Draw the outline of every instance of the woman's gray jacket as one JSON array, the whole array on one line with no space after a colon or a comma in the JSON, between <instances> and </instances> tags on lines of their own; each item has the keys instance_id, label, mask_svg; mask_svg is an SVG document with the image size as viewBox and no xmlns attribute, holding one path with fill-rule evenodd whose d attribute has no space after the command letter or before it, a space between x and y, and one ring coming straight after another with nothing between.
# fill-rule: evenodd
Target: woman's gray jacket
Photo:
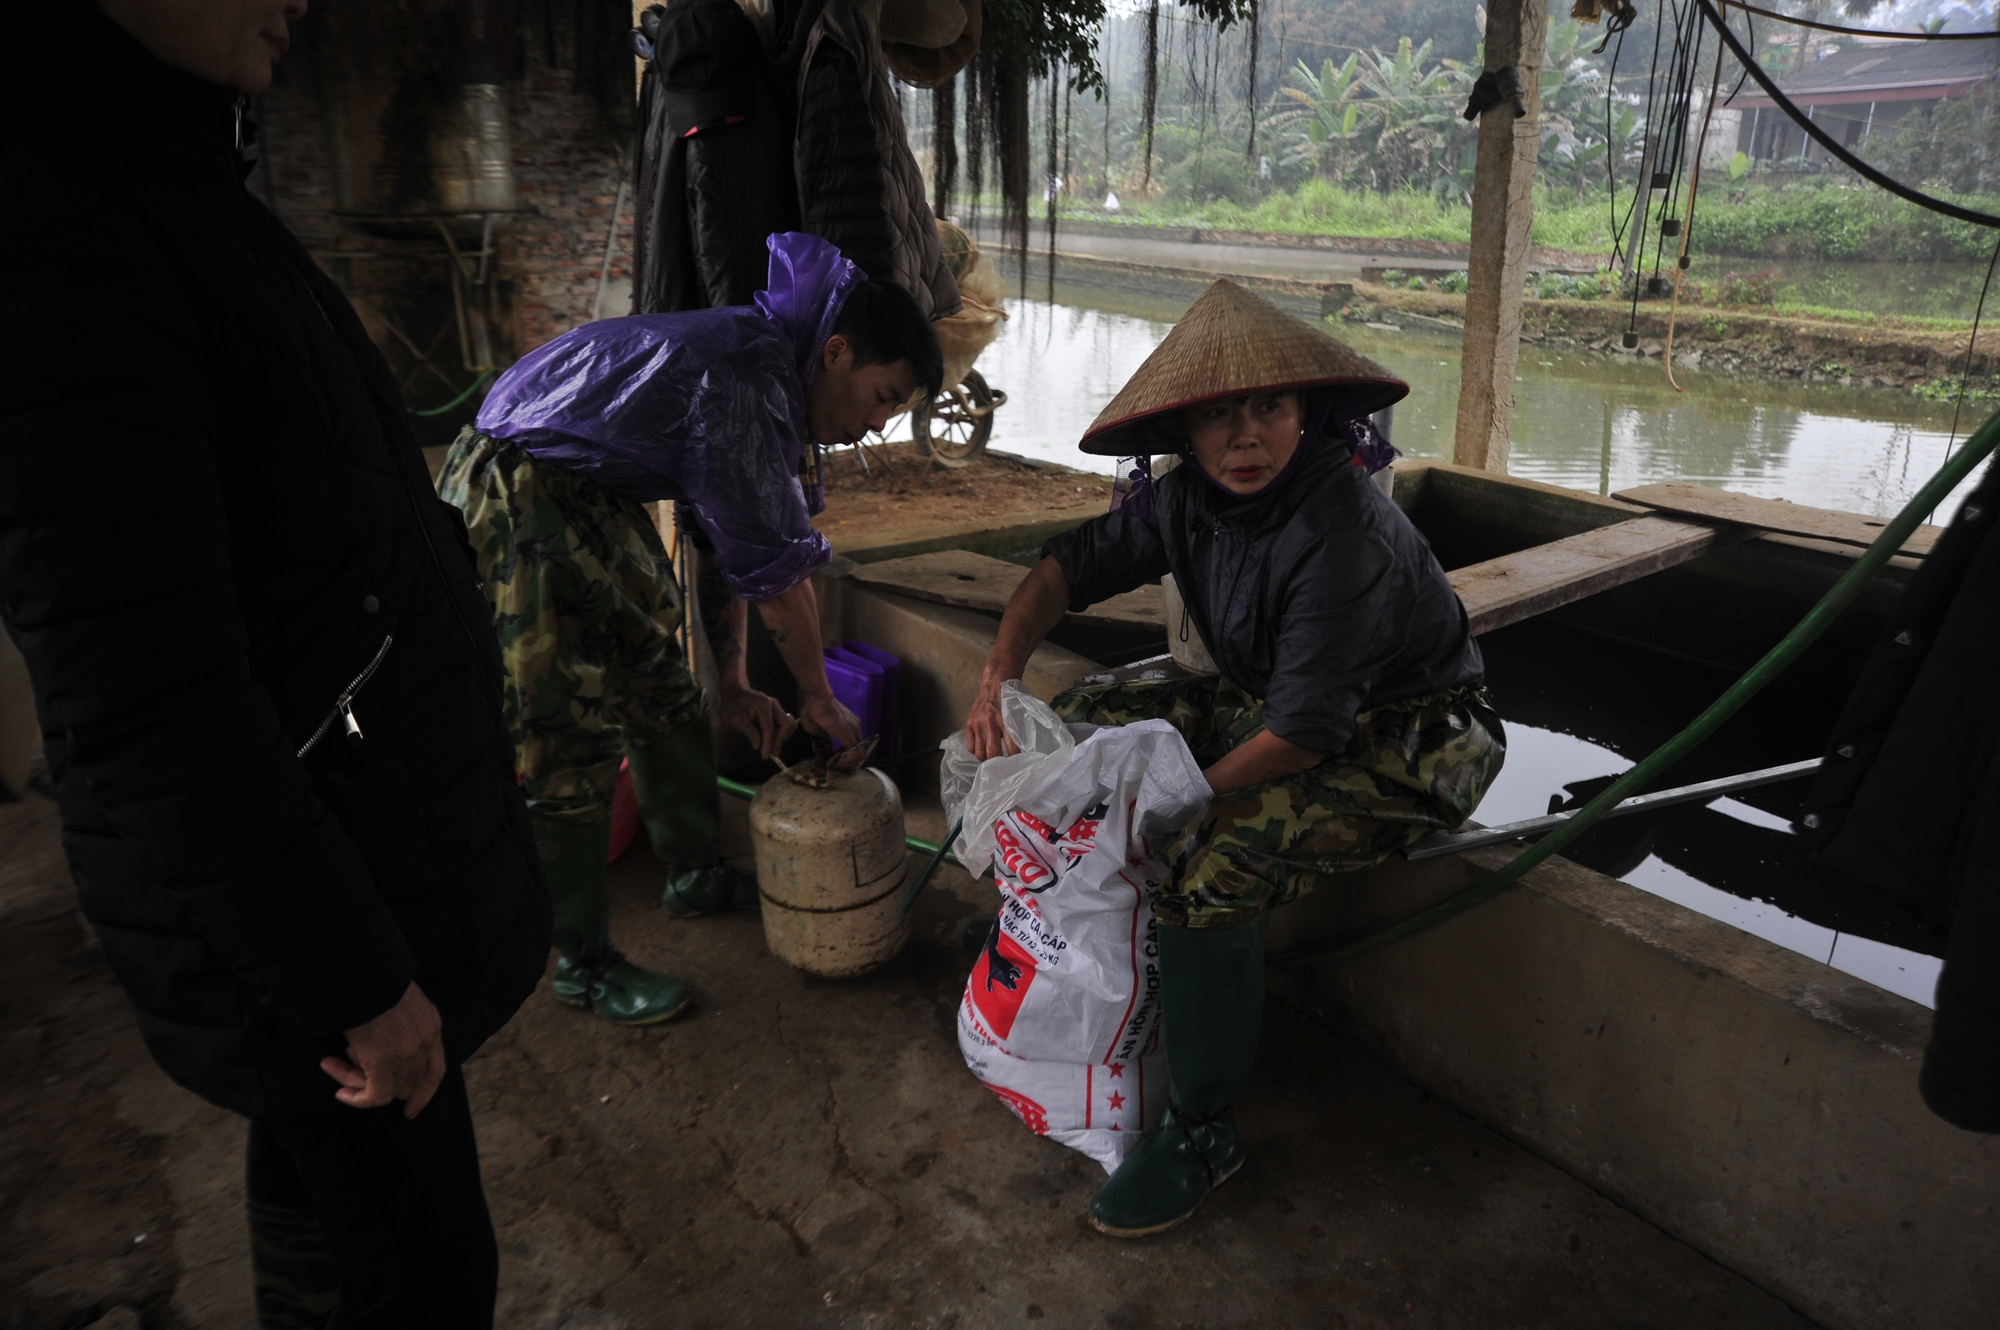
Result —
<instances>
[{"instance_id":1,"label":"woman's gray jacket","mask_svg":"<svg viewBox=\"0 0 2000 1330\"><path fill-rule=\"evenodd\" d=\"M1380 703L1482 682L1484 665L1463 607L1423 535L1357 465L1347 443L1322 435L1287 483L1273 493L1247 500L1228 496L1185 464L1155 481L1147 503L1129 504L1050 540L1043 548L1063 569L1074 611L1173 573L1193 623L1225 676L1266 702L1265 723L1274 734L1317 753L1338 754L1352 737L1355 714Z\"/></svg>"}]
</instances>

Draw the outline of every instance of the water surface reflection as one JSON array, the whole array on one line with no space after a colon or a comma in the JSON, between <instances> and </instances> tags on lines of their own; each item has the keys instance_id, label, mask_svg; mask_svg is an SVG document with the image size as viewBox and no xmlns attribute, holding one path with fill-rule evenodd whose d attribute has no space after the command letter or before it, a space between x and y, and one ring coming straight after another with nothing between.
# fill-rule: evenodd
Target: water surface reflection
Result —
<instances>
[{"instance_id":1,"label":"water surface reflection","mask_svg":"<svg viewBox=\"0 0 2000 1330\"><path fill-rule=\"evenodd\" d=\"M1676 371L1686 393L1674 394L1656 361L1632 363L1583 352L1554 351L1524 345L1517 380L1512 475L1599 493L1672 479L1882 517L1896 512L1945 459L1951 410L1898 391L1817 386L1691 370ZM1111 460L1087 458L1074 449L1077 437L1162 338L1186 302L1068 291L1075 303L1009 300L1010 323L978 362L987 381L1010 392L1010 401L995 417L994 448L1109 472ZM1458 392L1458 346L1455 336L1349 327L1340 335L1411 382L1414 392L1396 411L1394 441L1407 457L1449 458ZM1960 437L1984 416L1969 409ZM1938 510L1942 521L1956 508L1956 495Z\"/></svg>"}]
</instances>

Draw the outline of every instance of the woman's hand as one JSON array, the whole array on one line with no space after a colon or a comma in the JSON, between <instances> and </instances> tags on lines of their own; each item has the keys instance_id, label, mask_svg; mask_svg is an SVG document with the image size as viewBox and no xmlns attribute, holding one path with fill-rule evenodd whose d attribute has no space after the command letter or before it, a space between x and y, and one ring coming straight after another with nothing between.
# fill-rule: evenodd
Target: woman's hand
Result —
<instances>
[{"instance_id":1,"label":"woman's hand","mask_svg":"<svg viewBox=\"0 0 2000 1330\"><path fill-rule=\"evenodd\" d=\"M999 705L1003 684L1022 679L1026 662L1051 629L1060 623L1069 606L1069 589L1059 564L1052 556L1045 556L1012 593L982 675L980 690L968 714L966 730L969 750L982 761L1021 751L1007 738Z\"/></svg>"},{"instance_id":2,"label":"woman's hand","mask_svg":"<svg viewBox=\"0 0 2000 1330\"><path fill-rule=\"evenodd\" d=\"M1006 680L997 678L988 686L985 682L967 717L966 730L968 746L973 755L982 761L1019 752L1018 748L1006 734L999 703L1001 686Z\"/></svg>"}]
</instances>

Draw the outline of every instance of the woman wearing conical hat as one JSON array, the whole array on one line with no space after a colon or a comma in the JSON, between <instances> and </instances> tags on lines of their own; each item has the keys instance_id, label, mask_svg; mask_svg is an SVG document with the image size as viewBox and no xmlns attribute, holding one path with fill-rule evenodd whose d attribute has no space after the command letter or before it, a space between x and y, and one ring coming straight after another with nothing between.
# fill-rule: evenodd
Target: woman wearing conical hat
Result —
<instances>
[{"instance_id":1,"label":"woman wearing conical hat","mask_svg":"<svg viewBox=\"0 0 2000 1330\"><path fill-rule=\"evenodd\" d=\"M1504 758L1503 729L1482 688L1483 664L1465 612L1425 540L1368 475L1362 455L1382 446L1368 415L1408 394L1408 386L1359 354L1224 280L1204 294L1085 433L1083 451L1114 456L1177 454L1181 463L1106 515L1053 539L1009 603L966 729L981 759L1009 751L998 708L1000 691L1063 615L1171 574L1221 675L1083 685L1055 699L1063 719L1117 725L1155 717L1171 720L1202 764L1214 798L1168 850L1169 876L1155 894L1171 1107L1163 1128L1129 1156L1091 1201L1092 1224L1118 1237L1152 1233L1182 1221L1244 1157L1232 1107L1251 1066L1262 1018L1264 921L1268 910L1373 865L1428 833L1464 822Z\"/></svg>"}]
</instances>

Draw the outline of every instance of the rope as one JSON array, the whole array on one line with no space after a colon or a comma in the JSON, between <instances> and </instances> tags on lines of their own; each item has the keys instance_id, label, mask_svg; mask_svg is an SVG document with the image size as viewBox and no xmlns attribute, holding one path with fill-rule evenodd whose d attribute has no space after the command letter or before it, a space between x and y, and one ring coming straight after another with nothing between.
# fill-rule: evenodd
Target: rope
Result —
<instances>
[{"instance_id":1,"label":"rope","mask_svg":"<svg viewBox=\"0 0 2000 1330\"><path fill-rule=\"evenodd\" d=\"M2000 217L1943 200L1905 185L1865 162L1831 137L1789 99L1743 46L1721 17L1713 0L1696 0L1705 19L1714 27L1740 63L1778 107L1831 155L1870 182L1916 205L1949 217L1983 227L2000 228Z\"/></svg>"},{"instance_id":2,"label":"rope","mask_svg":"<svg viewBox=\"0 0 2000 1330\"><path fill-rule=\"evenodd\" d=\"M1348 959L1426 929L1500 892L1585 833L1597 820L1701 743L1799 656L1830 626L1900 549L1921 522L2000 442L2000 412L1996 412L1903 508L1841 579L1792 630L1690 725L1621 776L1569 820L1482 881L1434 906L1369 936L1330 950L1272 958L1272 965L1298 967Z\"/></svg>"},{"instance_id":3,"label":"rope","mask_svg":"<svg viewBox=\"0 0 2000 1330\"><path fill-rule=\"evenodd\" d=\"M414 415L421 417L432 417L444 414L455 408L465 401L495 375L496 371L489 368L481 372L470 385L450 401L438 407L431 409L413 411Z\"/></svg>"}]
</instances>

